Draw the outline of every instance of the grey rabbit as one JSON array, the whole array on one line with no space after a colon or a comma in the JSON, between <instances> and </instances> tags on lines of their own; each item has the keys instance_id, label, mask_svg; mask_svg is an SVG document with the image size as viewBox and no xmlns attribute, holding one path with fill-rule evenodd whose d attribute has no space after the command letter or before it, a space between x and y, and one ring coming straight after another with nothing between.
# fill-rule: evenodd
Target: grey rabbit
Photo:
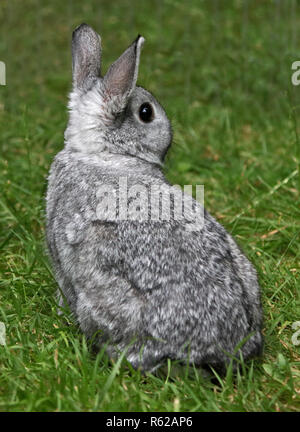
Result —
<instances>
[{"instance_id":1,"label":"grey rabbit","mask_svg":"<svg viewBox=\"0 0 300 432\"><path fill-rule=\"evenodd\" d=\"M242 354L244 360L261 355L263 343L260 291L255 270L228 233L196 200L192 199L192 208L202 210L203 222L196 220L191 230L191 218L176 218L174 213L175 197L171 199L169 218L150 218L149 204L139 215L140 206L134 207L136 199L142 197L148 202L151 186L156 185L165 190L171 186L165 178L162 169L164 159L172 140L171 126L164 110L151 93L136 84L143 37L139 36L111 66L102 78L101 71L101 38L89 25L83 24L74 30L72 38L72 57L73 85L69 101L69 120L65 134L65 148L56 155L52 164L48 181L47 202L47 243L58 286L59 305L63 306L66 300L83 333L99 347L106 343L108 356L115 358L125 350L127 359L134 367L146 371L155 371L167 358L202 367L211 366L222 372L232 359L237 363ZM127 190L137 185L135 194L130 195L127 206L133 209L128 218L120 216L120 179L126 183ZM101 190L108 185L112 194L101 194ZM139 185L148 194L139 193Z\"/></svg>"}]
</instances>

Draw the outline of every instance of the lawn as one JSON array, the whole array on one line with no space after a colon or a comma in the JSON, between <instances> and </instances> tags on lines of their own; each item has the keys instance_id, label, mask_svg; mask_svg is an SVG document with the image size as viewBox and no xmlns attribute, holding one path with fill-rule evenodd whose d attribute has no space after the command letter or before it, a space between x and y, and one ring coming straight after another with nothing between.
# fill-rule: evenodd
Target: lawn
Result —
<instances>
[{"instance_id":1,"label":"lawn","mask_svg":"<svg viewBox=\"0 0 300 432\"><path fill-rule=\"evenodd\" d=\"M300 411L300 337L296 333L300 315L299 295L300 285L300 88L291 84L292 62L300 59L300 1L280 1L170 0L149 2L134 0L110 1L2 0L0 4L0 60L6 63L6 86L0 86L0 320L6 327L6 345L0 345L0 411ZM67 119L67 97L71 82L71 64L70 41L72 30L82 22L87 22L101 34L103 47L103 70L107 68L140 33L147 39L142 54L138 83L152 91L164 106L173 124L174 140L165 168L167 179L176 184L204 184L206 207L232 234L258 270L263 302L265 347L263 357L248 364L243 373L233 378L230 369L225 378L212 380L203 377L196 371L177 375L169 362L170 376L142 376L139 371L133 371L123 358L111 365L103 352L93 354L69 313L58 317L55 295L56 285L45 249L45 196L47 175L53 156L63 148L63 134Z\"/></svg>"}]
</instances>

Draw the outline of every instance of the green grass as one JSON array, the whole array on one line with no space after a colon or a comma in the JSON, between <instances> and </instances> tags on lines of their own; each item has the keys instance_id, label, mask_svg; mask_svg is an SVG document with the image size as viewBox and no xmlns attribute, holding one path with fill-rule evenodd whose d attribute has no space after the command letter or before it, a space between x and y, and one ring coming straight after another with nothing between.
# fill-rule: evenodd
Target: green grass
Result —
<instances>
[{"instance_id":1,"label":"green grass","mask_svg":"<svg viewBox=\"0 0 300 432\"><path fill-rule=\"evenodd\" d=\"M0 411L78 411L89 410L112 411L296 411L300 409L300 348L292 343L293 323L300 320L299 294L300 278L300 178L299 174L300 154L300 87L291 86L291 62L300 59L300 2L296 1L147 1L72 1L2 0L0 4L0 60L5 61L7 69L7 85L0 88L0 132L1 142L0 169L0 319L6 326L6 346L0 346ZM142 376L123 361L112 366L102 352L94 356L67 311L64 317L57 316L55 298L56 284L45 252L44 225L46 178L53 156L63 147L63 133L67 119L66 104L71 82L70 38L72 30L82 22L87 22L101 33L103 42L103 70L141 33L146 39L141 60L139 83L153 92L163 104L173 123L174 143L166 163L166 176L176 184L205 184L205 206L235 237L258 270L264 310L265 351L262 359L252 361L235 380L229 370L226 378L213 382L194 373L171 377Z\"/></svg>"}]
</instances>

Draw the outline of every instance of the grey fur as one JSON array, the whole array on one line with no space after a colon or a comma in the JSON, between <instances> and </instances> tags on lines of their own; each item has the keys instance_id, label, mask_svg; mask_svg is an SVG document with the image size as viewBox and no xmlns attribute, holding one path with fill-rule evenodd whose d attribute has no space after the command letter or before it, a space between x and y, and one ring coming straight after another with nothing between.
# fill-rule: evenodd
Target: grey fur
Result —
<instances>
[{"instance_id":1,"label":"grey fur","mask_svg":"<svg viewBox=\"0 0 300 432\"><path fill-rule=\"evenodd\" d=\"M228 363L230 356L242 354L245 359L259 355L262 348L261 322L262 318L259 287L255 270L228 233L208 212L204 211L205 218L204 227L197 231L189 231L185 220L133 221L120 221L113 215L108 219L99 219L96 210L98 204L96 191L99 185L108 183L117 186L119 177L127 177L128 187L139 183L150 189L152 184L169 185L161 170L164 157L172 139L171 126L163 109L149 92L136 85L140 51L143 40L140 36L111 67L104 78L100 78L100 39L90 27L82 25L73 33L73 89L70 95L70 119L65 134L65 148L56 157L51 167L47 196L47 241L59 288L60 304L64 304L60 293L65 297L83 332L89 337L99 330L96 340L97 346L108 342L108 353L113 357L126 348L128 359L135 368L140 367L144 370L153 370L167 358L192 362L200 366L208 364L222 368ZM144 124L138 117L138 109L143 102L150 102L154 109L154 121ZM238 352L234 350L245 338L247 339Z\"/></svg>"}]
</instances>

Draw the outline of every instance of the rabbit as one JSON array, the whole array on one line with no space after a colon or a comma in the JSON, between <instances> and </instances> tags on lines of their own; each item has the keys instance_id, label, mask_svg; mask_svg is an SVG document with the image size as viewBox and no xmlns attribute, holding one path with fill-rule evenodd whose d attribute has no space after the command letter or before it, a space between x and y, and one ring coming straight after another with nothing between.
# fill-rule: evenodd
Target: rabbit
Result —
<instances>
[{"instance_id":1,"label":"rabbit","mask_svg":"<svg viewBox=\"0 0 300 432\"><path fill-rule=\"evenodd\" d=\"M263 346L260 290L256 272L228 232L192 197L192 208L202 211L202 218L175 218L174 212L170 211L169 218L151 218L149 205L140 217L136 206L137 217L124 217L118 205L121 200L120 188L126 183L127 191L134 186L143 187L147 194L155 184L164 191L171 187L163 173L164 159L172 141L172 128L165 111L151 93L136 85L141 49L145 39L140 35L109 68L105 76L101 75L101 38L89 25L81 24L72 34L72 88L69 99L69 119L65 133L65 148L57 154L50 169L46 200L46 234L49 253L58 285L59 306L68 304L83 333L99 348L105 346L109 356L115 360L123 351L132 368L153 372L168 359L199 367L213 367L223 372L231 361L238 363L241 356L245 360L262 355ZM138 196L146 198L142 191L131 194L127 204L132 209ZM109 187L110 194L100 194L103 187ZM171 199L171 210L175 203Z\"/></svg>"}]
</instances>

